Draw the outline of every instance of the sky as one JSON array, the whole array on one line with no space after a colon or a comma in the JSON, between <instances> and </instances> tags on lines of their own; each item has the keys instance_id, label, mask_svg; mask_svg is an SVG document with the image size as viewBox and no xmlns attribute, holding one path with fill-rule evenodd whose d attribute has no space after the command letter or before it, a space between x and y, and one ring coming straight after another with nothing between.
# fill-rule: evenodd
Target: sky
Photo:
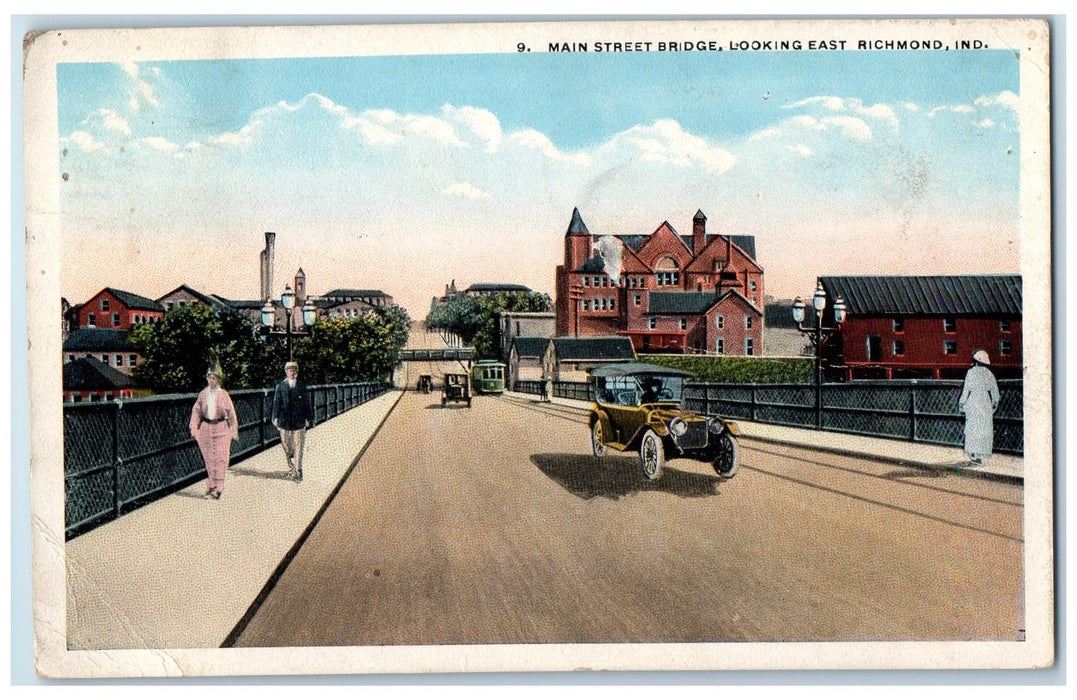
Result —
<instances>
[{"instance_id":1,"label":"sky","mask_svg":"<svg viewBox=\"0 0 1077 700\"><path fill-rule=\"evenodd\" d=\"M1011 51L930 52L512 53L505 54L60 64L57 73L62 222L61 292L79 304L107 285L156 299L182 284L230 298L253 299L259 295L259 256L267 230L277 234L274 288L281 290L301 266L312 294L340 287L384 289L419 319L452 279L461 288L480 282L516 282L553 295L555 268L563 258L563 237L576 206L593 234L651 233L667 220L681 234L691 234L693 214L702 209L710 232L754 236L767 294L780 298L811 294L816 276L848 274L972 274L1018 272L1020 149L1017 105L1019 66Z\"/></svg>"}]
</instances>

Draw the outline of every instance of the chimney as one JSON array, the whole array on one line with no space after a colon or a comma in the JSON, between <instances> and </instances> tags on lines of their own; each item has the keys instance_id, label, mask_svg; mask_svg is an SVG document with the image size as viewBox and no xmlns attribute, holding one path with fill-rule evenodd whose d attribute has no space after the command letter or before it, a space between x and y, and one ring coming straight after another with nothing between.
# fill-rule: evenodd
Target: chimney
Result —
<instances>
[{"instance_id":1,"label":"chimney","mask_svg":"<svg viewBox=\"0 0 1077 700\"><path fill-rule=\"evenodd\" d=\"M294 279L294 288L296 296L296 303L297 307L302 306L305 301L307 296L305 284L306 277L302 268L299 268Z\"/></svg>"},{"instance_id":2,"label":"chimney","mask_svg":"<svg viewBox=\"0 0 1077 700\"><path fill-rule=\"evenodd\" d=\"M692 235L693 249L693 256L698 256L703 249L706 243L706 216L698 209L693 219L693 231Z\"/></svg>"},{"instance_id":3,"label":"chimney","mask_svg":"<svg viewBox=\"0 0 1077 700\"><path fill-rule=\"evenodd\" d=\"M264 252L263 287L263 300L268 300L274 296L273 283L273 270L274 258L275 238L276 234L273 232L265 232L265 236L266 246Z\"/></svg>"}]
</instances>

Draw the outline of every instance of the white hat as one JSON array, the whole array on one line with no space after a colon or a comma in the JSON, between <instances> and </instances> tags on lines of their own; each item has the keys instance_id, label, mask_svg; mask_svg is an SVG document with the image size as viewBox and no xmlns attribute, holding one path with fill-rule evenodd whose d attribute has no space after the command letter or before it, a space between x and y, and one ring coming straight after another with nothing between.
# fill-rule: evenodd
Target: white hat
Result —
<instances>
[{"instance_id":1,"label":"white hat","mask_svg":"<svg viewBox=\"0 0 1077 700\"><path fill-rule=\"evenodd\" d=\"M990 365L990 361L988 353L984 350L977 350L973 356L973 360L980 363L984 365Z\"/></svg>"}]
</instances>

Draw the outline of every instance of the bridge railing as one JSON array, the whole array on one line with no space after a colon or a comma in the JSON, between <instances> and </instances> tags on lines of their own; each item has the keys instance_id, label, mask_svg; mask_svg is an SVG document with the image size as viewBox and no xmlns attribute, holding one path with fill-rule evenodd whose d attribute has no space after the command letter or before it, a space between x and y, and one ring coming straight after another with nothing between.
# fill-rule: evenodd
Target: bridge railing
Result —
<instances>
[{"instance_id":1,"label":"bridge railing","mask_svg":"<svg viewBox=\"0 0 1077 700\"><path fill-rule=\"evenodd\" d=\"M121 401L64 405L64 449L66 537L73 537L204 478L205 470L199 450L189 431L191 411L197 394L173 394ZM280 443L279 433L271 424L272 388L229 391L237 413L239 440L232 448L233 463ZM316 425L386 392L391 386L383 381L310 386Z\"/></svg>"},{"instance_id":2,"label":"bridge railing","mask_svg":"<svg viewBox=\"0 0 1077 700\"><path fill-rule=\"evenodd\" d=\"M823 384L820 388L820 405L816 406L814 384L767 384L689 383L685 386L683 407L699 413L762 423L815 429L817 425L828 431L897 439L948 446L962 446L964 439L964 417L958 408L962 382L958 380L895 380L891 381L861 381ZM1000 404L994 418L994 449L1000 453L1023 454L1023 384L1021 380L999 380ZM554 397L594 400L588 382L553 382ZM517 392L539 395L542 391L542 381L519 380L514 387Z\"/></svg>"}]
</instances>

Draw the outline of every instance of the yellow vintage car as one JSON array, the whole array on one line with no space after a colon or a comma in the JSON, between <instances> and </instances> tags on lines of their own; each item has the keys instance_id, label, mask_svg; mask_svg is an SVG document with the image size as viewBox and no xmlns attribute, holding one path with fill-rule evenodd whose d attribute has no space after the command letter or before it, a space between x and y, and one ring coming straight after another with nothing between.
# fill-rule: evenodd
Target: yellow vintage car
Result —
<instances>
[{"instance_id":1,"label":"yellow vintage car","mask_svg":"<svg viewBox=\"0 0 1077 700\"><path fill-rule=\"evenodd\" d=\"M721 478L732 478L737 470L736 424L718 417L709 417L684 410L681 406L684 383L690 374L682 371L644 363L625 363L601 366L591 371L590 378L594 392L595 402L589 414L589 423L593 452L596 457L603 457L609 449L620 451L637 451L643 475L651 481L661 477L666 457L686 457L710 463Z\"/></svg>"}]
</instances>

